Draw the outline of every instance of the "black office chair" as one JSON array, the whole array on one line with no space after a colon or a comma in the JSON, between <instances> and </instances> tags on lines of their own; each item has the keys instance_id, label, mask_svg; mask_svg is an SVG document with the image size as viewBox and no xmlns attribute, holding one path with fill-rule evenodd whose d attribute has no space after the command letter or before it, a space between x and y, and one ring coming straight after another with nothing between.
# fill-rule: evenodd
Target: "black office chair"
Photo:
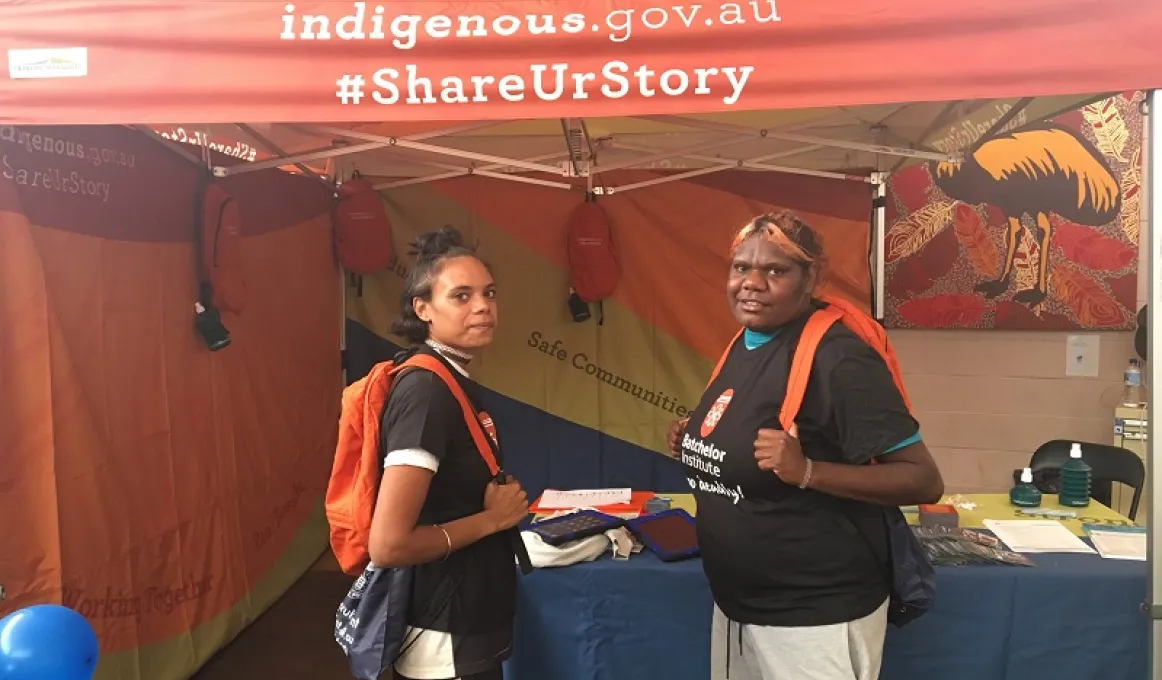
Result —
<instances>
[{"instance_id":1,"label":"black office chair","mask_svg":"<svg viewBox=\"0 0 1162 680\"><path fill-rule=\"evenodd\" d=\"M1131 519L1136 517L1145 482L1145 466L1140 457L1125 448L1104 444L1081 442L1084 461L1092 468L1091 498L1109 507L1112 506L1112 482L1122 483L1132 488L1133 492L1129 515ZM1061 466L1068 460L1073 441L1063 440L1052 440L1041 445L1032 455L1029 465L1033 473L1034 485L1044 493L1056 494L1060 491L1059 474ZM1014 470L1014 483L1019 482L1021 470Z\"/></svg>"}]
</instances>

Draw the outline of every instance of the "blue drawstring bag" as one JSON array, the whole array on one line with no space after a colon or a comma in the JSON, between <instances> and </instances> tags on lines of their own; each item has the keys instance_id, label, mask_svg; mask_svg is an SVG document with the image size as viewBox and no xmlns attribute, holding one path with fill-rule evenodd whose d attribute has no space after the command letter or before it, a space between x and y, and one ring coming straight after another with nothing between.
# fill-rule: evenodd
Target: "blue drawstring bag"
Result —
<instances>
[{"instance_id":1,"label":"blue drawstring bag","mask_svg":"<svg viewBox=\"0 0 1162 680\"><path fill-rule=\"evenodd\" d=\"M357 680L379 680L400 656L407 630L407 615L411 597L414 572L412 567L378 568L368 565L352 586L337 610L335 625L335 639L347 657L350 671Z\"/></svg>"},{"instance_id":2,"label":"blue drawstring bag","mask_svg":"<svg viewBox=\"0 0 1162 680\"><path fill-rule=\"evenodd\" d=\"M890 574L887 580L890 587L890 598L888 622L897 627L901 627L921 616L933 606L935 600L936 584L935 570L901 510L895 507L887 507L884 511L889 558L888 570Z\"/></svg>"},{"instance_id":3,"label":"blue drawstring bag","mask_svg":"<svg viewBox=\"0 0 1162 680\"><path fill-rule=\"evenodd\" d=\"M866 536L846 514L836 499L838 522L848 534L859 538L877 564L885 567L883 577L889 588L889 605L887 619L890 624L901 627L915 620L930 610L935 601L936 587L935 571L922 546L899 507L881 507L888 553L886 564Z\"/></svg>"}]
</instances>

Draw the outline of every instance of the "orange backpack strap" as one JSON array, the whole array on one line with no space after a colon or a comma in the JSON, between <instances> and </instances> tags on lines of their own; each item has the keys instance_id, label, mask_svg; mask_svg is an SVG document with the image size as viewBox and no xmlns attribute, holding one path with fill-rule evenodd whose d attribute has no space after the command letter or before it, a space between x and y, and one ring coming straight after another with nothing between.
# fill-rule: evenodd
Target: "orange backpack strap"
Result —
<instances>
[{"instance_id":1,"label":"orange backpack strap","mask_svg":"<svg viewBox=\"0 0 1162 680\"><path fill-rule=\"evenodd\" d=\"M743 333L745 329L740 329L734 336L720 357L712 372L707 384L707 388L713 383L720 371L734 345Z\"/></svg>"},{"instance_id":2,"label":"orange backpack strap","mask_svg":"<svg viewBox=\"0 0 1162 680\"><path fill-rule=\"evenodd\" d=\"M909 411L912 407L904 386L898 360L886 332L881 325L846 300L830 296L821 296L820 300L828 306L813 313L805 325L792 358L786 391L779 415L779 421L784 431L790 431L802 405L817 349L822 339L831 326L840 321L861 339L878 352L884 361ZM715 380L734 345L742 334L740 329L721 356L713 370L707 388Z\"/></svg>"},{"instance_id":3,"label":"orange backpack strap","mask_svg":"<svg viewBox=\"0 0 1162 680\"><path fill-rule=\"evenodd\" d=\"M880 354L887 367L907 409L911 411L912 407L903 383L902 375L897 357L885 330L880 324L849 302L840 298L824 296L819 299L829 306L815 314L812 320L827 312L843 321L844 325ZM798 401L794 403L796 412L802 400L810 370L810 363L818 343L817 339L810 356L805 358L807 371L803 378L802 390L799 394ZM799 353L803 348L802 340L793 361L792 378L795 374L794 365L801 363ZM784 410L792 403L792 394L789 383L787 397L784 404ZM787 423L781 412L780 422ZM878 461L874 458L867 463L874 464ZM819 332L820 340L823 333ZM831 321L828 326L835 322Z\"/></svg>"},{"instance_id":4,"label":"orange backpack strap","mask_svg":"<svg viewBox=\"0 0 1162 680\"><path fill-rule=\"evenodd\" d=\"M824 334L843 314L837 309L828 307L813 314L805 325L792 360L786 395L780 411L779 420L784 430L789 430L802 404L816 351ZM732 348L744 331L739 329L713 369L707 388L712 383L719 373Z\"/></svg>"},{"instance_id":5,"label":"orange backpack strap","mask_svg":"<svg viewBox=\"0 0 1162 680\"><path fill-rule=\"evenodd\" d=\"M842 317L842 312L834 307L827 307L812 314L805 325L792 358L786 391L779 415L779 421L784 431L790 431L802 405L817 349L823 337L829 328Z\"/></svg>"},{"instance_id":6,"label":"orange backpack strap","mask_svg":"<svg viewBox=\"0 0 1162 680\"><path fill-rule=\"evenodd\" d=\"M476 446L494 478L500 473L500 468L496 459L491 439L485 430L481 419L457 381L439 360L428 355L418 354L404 362L403 366L412 366L432 371L444 381L461 406L465 421ZM523 574L530 574L534 569L518 528L514 527L508 530L510 544Z\"/></svg>"},{"instance_id":7,"label":"orange backpack strap","mask_svg":"<svg viewBox=\"0 0 1162 680\"><path fill-rule=\"evenodd\" d=\"M886 332L880 324L849 302L840 298L829 296L819 298L831 308L839 310L842 314L841 319L845 325L881 355L908 410L913 409L903 383L902 374L897 357Z\"/></svg>"},{"instance_id":8,"label":"orange backpack strap","mask_svg":"<svg viewBox=\"0 0 1162 680\"><path fill-rule=\"evenodd\" d=\"M474 408L458 382L441 361L431 356L423 354L416 354L398 366L396 370L403 370L409 368L419 368L430 371L442 379L461 406L463 416L479 453L489 468L491 474L495 476L500 469L488 437Z\"/></svg>"}]
</instances>

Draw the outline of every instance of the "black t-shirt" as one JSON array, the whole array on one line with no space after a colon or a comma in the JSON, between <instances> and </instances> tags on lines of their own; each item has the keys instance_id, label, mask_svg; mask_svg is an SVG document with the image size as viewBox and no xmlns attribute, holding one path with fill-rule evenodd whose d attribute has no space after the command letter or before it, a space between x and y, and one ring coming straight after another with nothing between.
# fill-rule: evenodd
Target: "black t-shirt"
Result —
<instances>
[{"instance_id":1,"label":"black t-shirt","mask_svg":"<svg viewBox=\"0 0 1162 680\"><path fill-rule=\"evenodd\" d=\"M815 626L851 621L870 614L888 598L886 535L882 508L784 484L774 473L761 471L754 456L754 441L760 428L780 429L778 415L787 384L791 359L807 316L788 324L765 344L748 350L742 338L733 346L717 378L708 386L683 435L681 458L697 500L698 537L704 566L716 603L730 619L743 623L778 626ZM914 438L919 430L880 355L841 323L835 323L820 342L797 423L801 447L811 460L860 465ZM719 401L728 401L714 408L717 418L706 416Z\"/></svg>"},{"instance_id":2,"label":"black t-shirt","mask_svg":"<svg viewBox=\"0 0 1162 680\"><path fill-rule=\"evenodd\" d=\"M496 533L453 553L448 559L416 566L408 624L431 632L423 635L449 634L452 658L426 660L428 667L454 667L455 676L490 670L510 654L516 598L515 558L506 533ZM418 520L419 525L441 524L482 512L484 491L493 476L476 447L465 422L461 406L441 378L426 370L409 370L397 377L381 420L380 456L399 451L423 450L439 461ZM447 361L426 347L418 350L442 360L479 411L479 385L459 374ZM423 648L444 647L426 640Z\"/></svg>"}]
</instances>

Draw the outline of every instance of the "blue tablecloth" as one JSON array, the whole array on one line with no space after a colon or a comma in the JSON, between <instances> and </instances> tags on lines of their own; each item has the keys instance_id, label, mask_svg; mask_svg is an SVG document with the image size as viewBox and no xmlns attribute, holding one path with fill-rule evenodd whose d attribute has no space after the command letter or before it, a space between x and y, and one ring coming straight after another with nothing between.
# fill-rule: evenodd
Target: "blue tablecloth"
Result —
<instances>
[{"instance_id":1,"label":"blue tablecloth","mask_svg":"<svg viewBox=\"0 0 1162 680\"><path fill-rule=\"evenodd\" d=\"M1146 677L1148 658L1148 618L1140 611L1147 594L1147 565L1142 562L1104 560L1094 555L1031 555L1037 567L938 567L938 601L933 610L904 629L889 629L881 680L1140 680ZM591 563L541 570L521 578L515 652L507 665L506 680L706 680L709 676L709 644L712 601L699 559L666 565L647 551L624 563L605 557Z\"/></svg>"}]
</instances>

